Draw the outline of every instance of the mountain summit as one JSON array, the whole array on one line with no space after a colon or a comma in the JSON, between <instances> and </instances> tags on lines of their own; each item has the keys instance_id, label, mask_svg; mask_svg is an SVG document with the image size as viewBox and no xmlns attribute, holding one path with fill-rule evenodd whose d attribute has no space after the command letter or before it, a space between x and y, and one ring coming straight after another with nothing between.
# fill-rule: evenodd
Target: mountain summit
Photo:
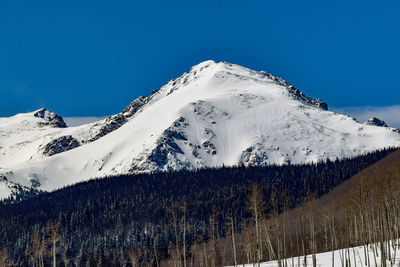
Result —
<instances>
[{"instance_id":1,"label":"mountain summit","mask_svg":"<svg viewBox=\"0 0 400 267\"><path fill-rule=\"evenodd\" d=\"M50 190L91 178L124 173L151 172L212 167L242 165L246 166L276 164L307 163L358 155L381 148L400 145L400 134L391 128L358 123L354 118L328 111L328 105L321 100L308 97L289 83L264 71L255 71L225 62L206 61L195 66L178 78L172 80L148 97L138 97L124 111L100 121L81 126L64 128L46 124L46 115L37 117L34 113L19 114L9 118L0 118L0 129L2 137L0 141L0 176L9 183ZM21 135L21 124L35 125L43 121L42 127L31 127ZM3 185L2 197L9 195L12 190Z\"/></svg>"}]
</instances>

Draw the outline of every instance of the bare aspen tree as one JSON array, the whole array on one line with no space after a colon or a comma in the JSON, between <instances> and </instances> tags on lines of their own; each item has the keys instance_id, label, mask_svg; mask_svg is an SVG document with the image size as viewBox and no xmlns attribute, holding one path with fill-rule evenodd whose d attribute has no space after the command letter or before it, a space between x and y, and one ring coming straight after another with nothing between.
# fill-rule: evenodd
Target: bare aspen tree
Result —
<instances>
[{"instance_id":1,"label":"bare aspen tree","mask_svg":"<svg viewBox=\"0 0 400 267\"><path fill-rule=\"evenodd\" d=\"M255 224L256 242L257 264L258 265L259 265L262 259L262 246L260 230L260 226L259 226L261 214L263 213L264 200L263 199L263 194L261 190L257 184L253 184L252 187L252 191L249 200L249 208L253 215L254 222Z\"/></svg>"},{"instance_id":2,"label":"bare aspen tree","mask_svg":"<svg viewBox=\"0 0 400 267\"><path fill-rule=\"evenodd\" d=\"M45 240L44 240L36 233L34 233L32 237L32 251L36 258L37 256L39 263L38 267L44 267L44 261L43 256L45 252L46 248L46 245Z\"/></svg>"},{"instance_id":3,"label":"bare aspen tree","mask_svg":"<svg viewBox=\"0 0 400 267\"><path fill-rule=\"evenodd\" d=\"M230 211L230 215L226 217L230 220L229 221L228 224L230 228L231 232L231 240L232 244L233 258L234 266L236 267L237 265L236 244L235 241L234 221L234 209L235 205L233 200L232 205Z\"/></svg>"},{"instance_id":4,"label":"bare aspen tree","mask_svg":"<svg viewBox=\"0 0 400 267\"><path fill-rule=\"evenodd\" d=\"M216 219L219 215L220 214L213 206L212 213L209 218L210 223L211 237L212 255L211 262L211 266L215 267L216 266L220 264L219 257L218 249L216 241Z\"/></svg>"},{"instance_id":5,"label":"bare aspen tree","mask_svg":"<svg viewBox=\"0 0 400 267\"><path fill-rule=\"evenodd\" d=\"M60 231L59 227L60 227L59 223L49 222L47 226L48 238L48 242L51 244L52 248L53 267L56 267L57 265L56 255L57 251L57 244L61 241L62 237L59 231Z\"/></svg>"},{"instance_id":6,"label":"bare aspen tree","mask_svg":"<svg viewBox=\"0 0 400 267\"><path fill-rule=\"evenodd\" d=\"M142 255L142 249L137 247L133 249L128 252L128 256L130 263L132 267L136 267L140 266L140 263Z\"/></svg>"},{"instance_id":7,"label":"bare aspen tree","mask_svg":"<svg viewBox=\"0 0 400 267\"><path fill-rule=\"evenodd\" d=\"M187 203L185 199L183 199L181 204L180 208L182 212L183 230L183 259L184 267L187 267L187 246L186 242L187 220Z\"/></svg>"},{"instance_id":8,"label":"bare aspen tree","mask_svg":"<svg viewBox=\"0 0 400 267\"><path fill-rule=\"evenodd\" d=\"M200 266L208 266L208 260L207 249L207 245L206 240L205 240L203 235L199 235L197 239L197 246L199 251L200 257Z\"/></svg>"},{"instance_id":9,"label":"bare aspen tree","mask_svg":"<svg viewBox=\"0 0 400 267\"><path fill-rule=\"evenodd\" d=\"M294 267L295 265L295 259L293 251L293 245L294 247L293 242L294 244L293 239L292 223L289 223L289 238L290 250L291 262L291 266Z\"/></svg>"},{"instance_id":10,"label":"bare aspen tree","mask_svg":"<svg viewBox=\"0 0 400 267\"><path fill-rule=\"evenodd\" d=\"M297 266L300 267L300 251L299 234L299 229L298 225L295 226L296 242L296 252L298 256L297 259ZM296 217L299 217L299 215L296 215ZM294 263L292 266L294 267Z\"/></svg>"},{"instance_id":11,"label":"bare aspen tree","mask_svg":"<svg viewBox=\"0 0 400 267\"><path fill-rule=\"evenodd\" d=\"M329 216L329 212L328 212L324 210L323 215L324 213L323 219L324 235L324 239L325 251L329 251L328 244L329 243L328 236L328 232Z\"/></svg>"},{"instance_id":12,"label":"bare aspen tree","mask_svg":"<svg viewBox=\"0 0 400 267\"><path fill-rule=\"evenodd\" d=\"M303 258L304 259L303 262L304 266L307 266L307 253L306 246L308 242L306 227L306 225L305 220L306 222L305 215L306 212L304 207L303 205L302 210L300 216L300 220L299 225L300 223L300 227L301 233L300 231L301 242L301 246Z\"/></svg>"},{"instance_id":13,"label":"bare aspen tree","mask_svg":"<svg viewBox=\"0 0 400 267\"><path fill-rule=\"evenodd\" d=\"M6 267L7 265L7 263L10 257L8 250L6 247L3 247L0 251L0 263L1 267Z\"/></svg>"},{"instance_id":14,"label":"bare aspen tree","mask_svg":"<svg viewBox=\"0 0 400 267\"><path fill-rule=\"evenodd\" d=\"M247 264L254 263L256 262L256 258L253 257L255 253L254 243L255 235L254 237L254 232L252 227L250 227L244 231L244 235L243 248L246 254Z\"/></svg>"},{"instance_id":15,"label":"bare aspen tree","mask_svg":"<svg viewBox=\"0 0 400 267\"><path fill-rule=\"evenodd\" d=\"M176 255L178 259L179 265L179 267L183 266L182 265L182 255L180 246L179 241L178 219L178 214L177 207L176 203L173 203L171 208L167 210L171 213L172 217L174 230L175 238L175 243Z\"/></svg>"},{"instance_id":16,"label":"bare aspen tree","mask_svg":"<svg viewBox=\"0 0 400 267\"><path fill-rule=\"evenodd\" d=\"M153 249L156 265L156 267L159 267L160 263L159 265L158 252L157 248L158 242L158 237L156 233L155 232L155 228L153 225L152 229L151 234L153 241Z\"/></svg>"},{"instance_id":17,"label":"bare aspen tree","mask_svg":"<svg viewBox=\"0 0 400 267\"><path fill-rule=\"evenodd\" d=\"M273 187L271 191L270 198L270 203L272 207L272 211L271 212L274 223L274 227L276 244L277 257L278 265L280 267L282 267L282 252L281 231L281 224L278 217L279 208L278 205L278 201L276 193L276 188Z\"/></svg>"},{"instance_id":18,"label":"bare aspen tree","mask_svg":"<svg viewBox=\"0 0 400 267\"><path fill-rule=\"evenodd\" d=\"M309 202L308 209L309 222L310 234L310 246L312 255L312 259L313 267L316 267L317 264L316 259L316 255L317 247L315 233L315 220L314 216L315 206L315 195L313 195L310 200Z\"/></svg>"},{"instance_id":19,"label":"bare aspen tree","mask_svg":"<svg viewBox=\"0 0 400 267\"><path fill-rule=\"evenodd\" d=\"M264 216L263 215L262 222L264 229L264 231L265 239L268 251L269 256L269 260L275 259L276 257L274 249L272 245L271 238L269 233L268 224L268 218Z\"/></svg>"}]
</instances>

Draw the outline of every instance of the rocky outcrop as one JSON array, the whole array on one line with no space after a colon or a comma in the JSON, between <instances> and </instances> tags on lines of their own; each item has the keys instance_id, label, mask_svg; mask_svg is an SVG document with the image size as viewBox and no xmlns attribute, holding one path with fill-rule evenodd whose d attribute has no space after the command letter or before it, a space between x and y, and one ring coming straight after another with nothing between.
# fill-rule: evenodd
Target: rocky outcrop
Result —
<instances>
[{"instance_id":1,"label":"rocky outcrop","mask_svg":"<svg viewBox=\"0 0 400 267\"><path fill-rule=\"evenodd\" d=\"M66 135L68 136L62 136L55 139L45 145L42 150L42 154L46 156L52 156L52 155L67 151L77 147L80 145L78 141L70 135Z\"/></svg>"},{"instance_id":2,"label":"rocky outcrop","mask_svg":"<svg viewBox=\"0 0 400 267\"><path fill-rule=\"evenodd\" d=\"M94 135L91 139L83 141L85 143L89 143L94 141L116 130L126 123L128 119L138 112L142 106L148 102L148 97L140 96L134 100L120 113L109 117L102 121L101 122L102 125L98 131L96 135Z\"/></svg>"},{"instance_id":3,"label":"rocky outcrop","mask_svg":"<svg viewBox=\"0 0 400 267\"><path fill-rule=\"evenodd\" d=\"M388 126L384 121L379 119L375 117L372 117L370 118L363 124L367 125L383 127L388 127Z\"/></svg>"},{"instance_id":4,"label":"rocky outcrop","mask_svg":"<svg viewBox=\"0 0 400 267\"><path fill-rule=\"evenodd\" d=\"M320 99L313 99L312 102L314 105L315 106L323 110L328 110L328 106L327 103L324 102Z\"/></svg>"},{"instance_id":5,"label":"rocky outcrop","mask_svg":"<svg viewBox=\"0 0 400 267\"><path fill-rule=\"evenodd\" d=\"M302 92L297 89L292 85L291 84L287 87L290 95L295 99L309 105L319 108L323 110L328 110L328 105L320 99L313 99L306 95Z\"/></svg>"},{"instance_id":6,"label":"rocky outcrop","mask_svg":"<svg viewBox=\"0 0 400 267\"><path fill-rule=\"evenodd\" d=\"M122 114L126 117L130 117L134 115L142 106L148 102L148 97L142 96L140 96L134 100L123 110Z\"/></svg>"},{"instance_id":7,"label":"rocky outcrop","mask_svg":"<svg viewBox=\"0 0 400 267\"><path fill-rule=\"evenodd\" d=\"M188 140L181 129L188 126L186 121L182 116L174 122L172 126L171 126L163 132L162 136L158 139L156 148L152 151L148 158L148 160L154 164L157 169L163 169L169 162L170 157L176 158L177 154L184 154L184 153L177 143L178 140L184 141Z\"/></svg>"},{"instance_id":8,"label":"rocky outcrop","mask_svg":"<svg viewBox=\"0 0 400 267\"><path fill-rule=\"evenodd\" d=\"M93 137L88 140L82 141L85 143L89 143L99 139L100 138L114 131L119 128L124 124L127 122L127 117L122 114L118 114L109 117L102 121L102 125L98 131Z\"/></svg>"},{"instance_id":9,"label":"rocky outcrop","mask_svg":"<svg viewBox=\"0 0 400 267\"><path fill-rule=\"evenodd\" d=\"M38 123L41 125L39 126L49 126L59 128L63 128L67 127L62 117L44 108L42 108L34 113L33 115L36 117L43 119L43 121Z\"/></svg>"}]
</instances>

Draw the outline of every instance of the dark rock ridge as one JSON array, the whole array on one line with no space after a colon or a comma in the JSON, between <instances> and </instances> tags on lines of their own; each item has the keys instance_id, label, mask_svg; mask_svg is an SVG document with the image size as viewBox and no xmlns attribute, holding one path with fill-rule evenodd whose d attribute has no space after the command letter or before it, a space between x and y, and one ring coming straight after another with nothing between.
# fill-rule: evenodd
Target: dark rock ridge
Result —
<instances>
[{"instance_id":1,"label":"dark rock ridge","mask_svg":"<svg viewBox=\"0 0 400 267\"><path fill-rule=\"evenodd\" d=\"M388 126L384 121L379 119L375 117L372 117L368 119L364 124L369 125L383 127L388 127Z\"/></svg>"},{"instance_id":2,"label":"dark rock ridge","mask_svg":"<svg viewBox=\"0 0 400 267\"><path fill-rule=\"evenodd\" d=\"M104 124L96 135L90 139L86 141L83 142L86 143L92 142L106 135L111 132L115 131L127 122L129 117L133 116L136 112L138 112L141 107L148 102L148 98L143 96L141 96L131 102L123 111L124 112L114 115L113 115L100 122L100 123Z\"/></svg>"},{"instance_id":3,"label":"dark rock ridge","mask_svg":"<svg viewBox=\"0 0 400 267\"><path fill-rule=\"evenodd\" d=\"M59 128L63 128L67 127L62 117L44 108L42 108L34 113L34 116L40 118L44 120L46 122L39 122L40 126L45 126L47 125L53 127Z\"/></svg>"},{"instance_id":4,"label":"dark rock ridge","mask_svg":"<svg viewBox=\"0 0 400 267\"><path fill-rule=\"evenodd\" d=\"M149 98L144 96L140 96L134 100L123 110L122 114L126 117L130 117L134 115L142 106L148 102ZM152 94L154 94L153 92Z\"/></svg>"},{"instance_id":5,"label":"dark rock ridge","mask_svg":"<svg viewBox=\"0 0 400 267\"><path fill-rule=\"evenodd\" d=\"M328 110L328 105L320 99L313 99L309 97L299 90L294 87L294 86L290 84L287 88L288 88L289 94L297 100L298 100L306 104L308 104L314 106L323 110Z\"/></svg>"},{"instance_id":6,"label":"dark rock ridge","mask_svg":"<svg viewBox=\"0 0 400 267\"><path fill-rule=\"evenodd\" d=\"M101 124L104 124L99 130L97 134L90 139L88 140L83 140L83 143L89 143L99 139L100 138L119 128L124 124L127 122L127 117L122 114L118 114L108 117L102 121L101 120Z\"/></svg>"},{"instance_id":7,"label":"dark rock ridge","mask_svg":"<svg viewBox=\"0 0 400 267\"><path fill-rule=\"evenodd\" d=\"M77 147L80 145L78 141L70 135L66 135L68 136L62 136L57 138L46 144L43 148L43 150L42 154L48 156L52 156L52 155L67 151Z\"/></svg>"}]
</instances>

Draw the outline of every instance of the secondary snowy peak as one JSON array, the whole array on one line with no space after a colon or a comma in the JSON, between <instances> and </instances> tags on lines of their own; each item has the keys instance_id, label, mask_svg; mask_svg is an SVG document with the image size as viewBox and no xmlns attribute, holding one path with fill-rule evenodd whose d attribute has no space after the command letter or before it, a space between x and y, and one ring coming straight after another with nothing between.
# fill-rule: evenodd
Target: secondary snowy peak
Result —
<instances>
[{"instance_id":1,"label":"secondary snowy peak","mask_svg":"<svg viewBox=\"0 0 400 267\"><path fill-rule=\"evenodd\" d=\"M66 125L62 117L44 108L43 108L33 112L33 114L35 117L43 119L45 122L46 123L41 122L41 125L48 125L53 127L64 128L66 127Z\"/></svg>"},{"instance_id":2,"label":"secondary snowy peak","mask_svg":"<svg viewBox=\"0 0 400 267\"><path fill-rule=\"evenodd\" d=\"M247 68L225 62L206 61L195 66L178 78L172 80L149 96L136 98L122 112L99 121L76 127L62 128L47 126L27 131L26 123L38 124L32 118L46 122L45 118L53 117L42 111L37 118L31 114L20 114L10 118L0 118L0 175L12 183L43 190L51 190L87 179L125 173L151 172L224 166L306 163L357 155L386 147L400 146L400 134L392 128L361 124L351 117L327 111L327 104L318 99L312 99L287 82L264 71L254 71Z\"/></svg>"},{"instance_id":3,"label":"secondary snowy peak","mask_svg":"<svg viewBox=\"0 0 400 267\"><path fill-rule=\"evenodd\" d=\"M9 118L0 118L0 133L2 138L0 140L0 172L2 167L36 159L50 156L71 150L78 147L95 141L119 128L127 122L147 102L147 98L142 96L134 100L120 113L108 117L102 120L88 124L75 127L67 127L62 117L44 108L28 113L18 114Z\"/></svg>"},{"instance_id":4,"label":"secondary snowy peak","mask_svg":"<svg viewBox=\"0 0 400 267\"><path fill-rule=\"evenodd\" d=\"M384 121L379 119L375 117L372 117L370 118L363 124L367 125L383 127L388 127L388 126Z\"/></svg>"}]
</instances>

